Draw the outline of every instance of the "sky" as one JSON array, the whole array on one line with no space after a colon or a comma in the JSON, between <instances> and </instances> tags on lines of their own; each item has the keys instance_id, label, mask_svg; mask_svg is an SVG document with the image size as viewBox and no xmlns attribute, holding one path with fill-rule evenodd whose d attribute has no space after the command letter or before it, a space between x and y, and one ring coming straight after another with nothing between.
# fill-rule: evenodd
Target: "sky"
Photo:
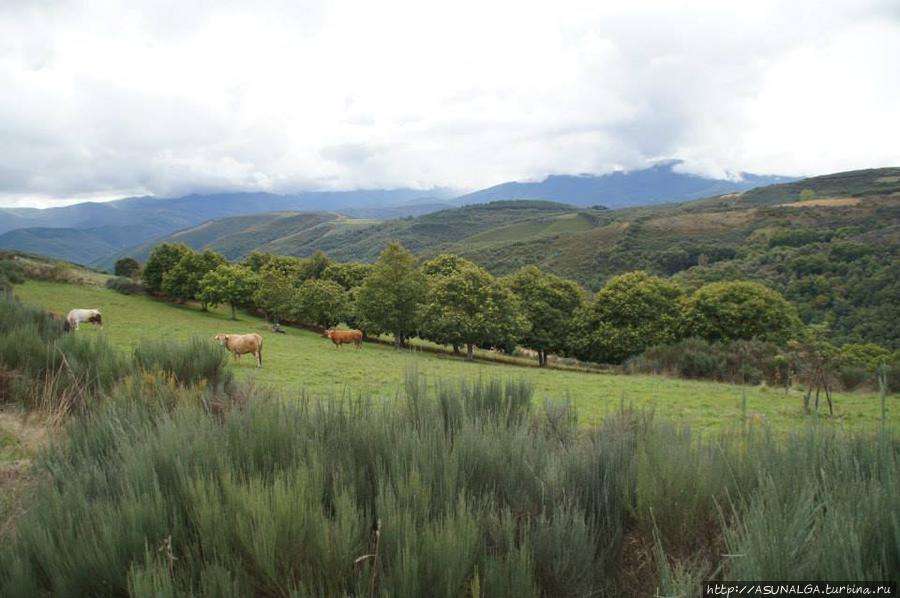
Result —
<instances>
[{"instance_id":1,"label":"sky","mask_svg":"<svg viewBox=\"0 0 900 598\"><path fill-rule=\"evenodd\" d=\"M175 196L193 192L256 190L287 193L305 190L450 187L471 190L511 180L537 180L549 174L602 173L643 168L661 159L679 158L683 171L726 179L745 172L802 176L900 163L900 0L628 0L530 0L228 1L91 2L4 0L0 4L0 206L46 206L135 195Z\"/></svg>"}]
</instances>

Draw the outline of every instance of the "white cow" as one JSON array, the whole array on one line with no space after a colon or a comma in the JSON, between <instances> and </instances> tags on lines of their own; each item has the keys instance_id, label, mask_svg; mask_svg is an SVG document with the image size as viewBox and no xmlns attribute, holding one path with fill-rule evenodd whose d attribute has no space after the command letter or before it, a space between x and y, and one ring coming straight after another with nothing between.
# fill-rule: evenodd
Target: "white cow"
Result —
<instances>
[{"instance_id":1,"label":"white cow","mask_svg":"<svg viewBox=\"0 0 900 598\"><path fill-rule=\"evenodd\" d=\"M87 322L98 325L102 328L102 317L100 311L97 309L72 309L67 315L66 320L71 330L78 330L80 322Z\"/></svg>"}]
</instances>

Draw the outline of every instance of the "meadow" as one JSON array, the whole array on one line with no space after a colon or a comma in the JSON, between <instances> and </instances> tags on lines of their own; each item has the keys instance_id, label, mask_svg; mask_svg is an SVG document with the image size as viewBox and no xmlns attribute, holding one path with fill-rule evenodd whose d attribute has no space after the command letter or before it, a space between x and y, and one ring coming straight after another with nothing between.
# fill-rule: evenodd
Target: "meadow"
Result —
<instances>
[{"instance_id":1,"label":"meadow","mask_svg":"<svg viewBox=\"0 0 900 598\"><path fill-rule=\"evenodd\" d=\"M257 370L250 355L231 366L239 380L254 379L257 384L293 395L301 391L315 398L372 396L392 398L400 394L405 372L413 367L428 381L466 378L525 380L534 387L535 401L572 401L583 426L595 425L624 405L651 410L673 423L688 423L697 431L730 430L747 419L764 424L779 434L800 428L806 420L816 418L835 428L866 431L876 429L881 419L881 403L876 394L860 392L834 394L835 416L805 416L802 411L801 388L791 389L786 396L782 389L682 380L663 377L554 370L486 362L467 363L459 358L411 349L398 352L389 346L368 342L360 352L348 346L339 349L315 332L288 327L285 335L271 333L264 320L242 312L237 321L231 321L229 310L223 307L204 313L194 304L181 305L141 296L125 296L100 287L31 280L14 291L22 301L62 313L74 307L97 307L104 313L105 329L83 326L78 335L104 335L113 346L127 354L139 341L163 338L186 340L194 336L209 338L218 333L260 333L264 336L263 367ZM900 424L896 397L887 398L887 424L895 430Z\"/></svg>"}]
</instances>

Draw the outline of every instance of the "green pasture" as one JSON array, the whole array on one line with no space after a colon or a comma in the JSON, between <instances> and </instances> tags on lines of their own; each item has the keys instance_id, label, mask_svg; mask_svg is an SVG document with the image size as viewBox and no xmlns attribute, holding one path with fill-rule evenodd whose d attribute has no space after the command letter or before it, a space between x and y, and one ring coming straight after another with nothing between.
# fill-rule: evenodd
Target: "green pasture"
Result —
<instances>
[{"instance_id":1,"label":"green pasture","mask_svg":"<svg viewBox=\"0 0 900 598\"><path fill-rule=\"evenodd\" d=\"M257 371L252 356L245 356L233 366L239 378L253 377L258 384L274 387L288 395L305 391L314 397L327 398L344 394L394 396L403 383L406 371L413 366L430 381L445 381L474 376L524 378L533 382L537 399L573 400L583 424L593 424L623 404L654 409L658 414L677 422L690 422L696 430L722 430L739 425L744 417L756 422L765 422L781 433L800 427L809 416L802 415L801 389L792 389L787 395L780 389L673 379L659 376L630 376L605 373L548 370L505 364L467 363L460 358L412 350L396 351L390 346L368 343L359 352L348 345L338 349L317 333L289 328L286 334L273 334L263 320L241 312L235 322L225 307L204 314L196 305L178 305L142 296L125 296L100 287L36 281L29 281L15 289L21 300L64 314L71 308L101 308L105 324L103 331L85 324L77 334L106 334L113 345L127 352L138 340L162 337L188 338L193 335L210 338L217 333L260 333L264 338L263 367ZM880 420L880 399L873 393L835 393L835 417L820 417L825 423L852 429L876 429ZM897 429L900 419L897 396L888 397L887 418L890 426Z\"/></svg>"}]
</instances>

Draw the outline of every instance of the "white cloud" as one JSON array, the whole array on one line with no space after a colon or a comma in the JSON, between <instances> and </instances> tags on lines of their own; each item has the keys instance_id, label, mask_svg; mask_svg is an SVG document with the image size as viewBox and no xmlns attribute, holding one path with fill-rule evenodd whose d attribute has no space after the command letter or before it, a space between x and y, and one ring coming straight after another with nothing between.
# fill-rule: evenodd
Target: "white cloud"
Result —
<instances>
[{"instance_id":1,"label":"white cloud","mask_svg":"<svg viewBox=\"0 0 900 598\"><path fill-rule=\"evenodd\" d=\"M726 177L740 171L799 175L900 163L900 65L900 13L895 2L855 0L738 3L715 0L615 2L586 0L548 2L462 0L457 2L321 0L253 3L115 2L3 3L0 13L0 204L32 204L89 196L104 197L140 193L167 195L214 189L302 190L306 189L414 186L476 187L559 172L577 173L641 167L660 157L682 157L689 171Z\"/></svg>"}]
</instances>

